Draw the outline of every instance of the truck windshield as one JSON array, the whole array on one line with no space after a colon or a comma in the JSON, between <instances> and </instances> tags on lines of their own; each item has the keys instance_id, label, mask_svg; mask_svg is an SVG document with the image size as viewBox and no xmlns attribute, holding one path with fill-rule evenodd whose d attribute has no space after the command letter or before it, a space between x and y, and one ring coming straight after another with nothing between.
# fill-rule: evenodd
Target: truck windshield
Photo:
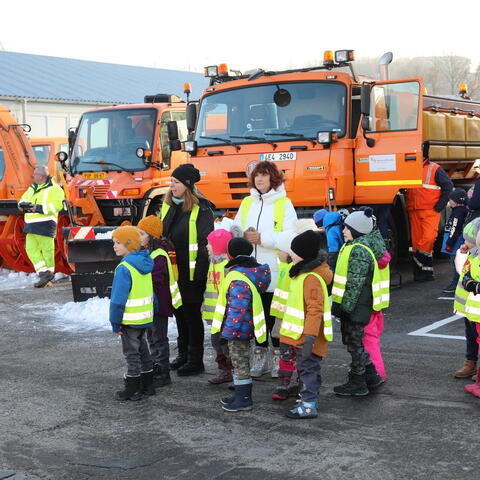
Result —
<instances>
[{"instance_id":1,"label":"truck windshield","mask_svg":"<svg viewBox=\"0 0 480 480\"><path fill-rule=\"evenodd\" d=\"M156 109L127 109L125 110L110 110L87 113L82 116L71 158L71 167L73 173L115 170L138 171L146 168L142 160L136 156L136 149L140 147L152 150L156 117Z\"/></svg>"},{"instance_id":2,"label":"truck windshield","mask_svg":"<svg viewBox=\"0 0 480 480\"><path fill-rule=\"evenodd\" d=\"M233 139L236 144L250 143L291 141L295 139L316 138L318 131L335 131L340 138L345 135L347 92L345 84L335 82L300 82L296 83L278 83L230 90L209 95L204 98L201 104L195 139L199 146L229 144Z\"/></svg>"}]
</instances>

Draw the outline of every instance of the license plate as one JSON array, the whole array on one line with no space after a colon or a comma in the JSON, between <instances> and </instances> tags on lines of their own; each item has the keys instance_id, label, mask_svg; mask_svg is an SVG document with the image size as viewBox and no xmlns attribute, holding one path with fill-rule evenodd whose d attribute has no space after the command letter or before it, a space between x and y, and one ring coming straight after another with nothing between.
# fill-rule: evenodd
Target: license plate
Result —
<instances>
[{"instance_id":1,"label":"license plate","mask_svg":"<svg viewBox=\"0 0 480 480\"><path fill-rule=\"evenodd\" d=\"M130 216L131 214L131 208L129 207L114 207L113 212L115 217L116 216Z\"/></svg>"},{"instance_id":2,"label":"license plate","mask_svg":"<svg viewBox=\"0 0 480 480\"><path fill-rule=\"evenodd\" d=\"M278 152L276 153L268 153L260 154L260 160L263 161L273 161L271 162L280 161L291 161L296 160L296 152Z\"/></svg>"},{"instance_id":3,"label":"license plate","mask_svg":"<svg viewBox=\"0 0 480 480\"><path fill-rule=\"evenodd\" d=\"M84 172L86 173L82 173L82 178L85 180L91 180L106 179L106 172Z\"/></svg>"}]
</instances>

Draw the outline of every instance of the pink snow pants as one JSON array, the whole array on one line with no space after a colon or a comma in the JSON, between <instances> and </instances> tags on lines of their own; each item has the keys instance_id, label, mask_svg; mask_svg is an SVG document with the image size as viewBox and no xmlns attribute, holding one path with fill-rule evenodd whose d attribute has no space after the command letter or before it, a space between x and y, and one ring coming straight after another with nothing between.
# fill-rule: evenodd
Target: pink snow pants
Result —
<instances>
[{"instance_id":1,"label":"pink snow pants","mask_svg":"<svg viewBox=\"0 0 480 480\"><path fill-rule=\"evenodd\" d=\"M382 311L374 311L371 316L370 321L364 328L364 334L365 332L363 343L364 347L368 353L379 375L386 381L387 377L381 352L380 341L380 337L384 329L384 316Z\"/></svg>"}]
</instances>

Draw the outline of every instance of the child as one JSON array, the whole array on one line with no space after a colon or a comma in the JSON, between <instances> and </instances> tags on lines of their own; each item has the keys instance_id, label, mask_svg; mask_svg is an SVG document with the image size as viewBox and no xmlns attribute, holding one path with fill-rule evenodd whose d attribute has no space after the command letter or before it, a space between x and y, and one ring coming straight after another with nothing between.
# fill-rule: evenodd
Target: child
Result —
<instances>
[{"instance_id":1,"label":"child","mask_svg":"<svg viewBox=\"0 0 480 480\"><path fill-rule=\"evenodd\" d=\"M125 390L116 392L116 399L136 401L142 399L142 389L154 395L153 382L153 366L146 339L146 329L152 326L154 306L152 276L153 262L147 250L138 251L141 247L141 237L137 228L130 226L116 228L112 235L116 255L124 258L115 270L114 278L112 287L110 309L110 322L114 333L121 335L123 351L127 365L127 371L124 378L125 382Z\"/></svg>"},{"instance_id":2,"label":"child","mask_svg":"<svg viewBox=\"0 0 480 480\"><path fill-rule=\"evenodd\" d=\"M465 306L468 295L468 291L465 290L462 283L465 277L470 278L467 274L470 270L471 260L478 256L477 239L478 232L480 231L480 219L476 219L464 226L463 233L464 243L457 254L457 258L460 257L460 253L469 253L464 265L459 265L460 278L455 293L454 312L464 316L466 347L465 359L463 367L453 374L455 378L466 378L473 377L477 370L478 355L477 332L476 325L467 318L465 311Z\"/></svg>"},{"instance_id":3,"label":"child","mask_svg":"<svg viewBox=\"0 0 480 480\"><path fill-rule=\"evenodd\" d=\"M181 298L174 272L168 252L174 249L168 240L162 238L163 224L159 217L151 215L140 220L137 227L139 229L142 241L142 247L150 251L150 256L154 261L152 277L154 291L158 304L153 319L152 327L146 331L153 365L153 387L162 387L172 383L169 371L169 355L168 320L173 314L173 308L179 308L182 304Z\"/></svg>"},{"instance_id":4,"label":"child","mask_svg":"<svg viewBox=\"0 0 480 480\"><path fill-rule=\"evenodd\" d=\"M228 272L221 285L211 329L212 335L220 331L222 336L227 339L229 351L234 370L234 396L227 398L223 398L221 402L225 411L232 412L252 409L252 378L250 372L250 340L255 336L260 342L266 340L266 325L262 302L259 292L265 292L271 280L269 264L259 265L251 255L254 247L246 239L240 238L233 238L228 244L227 255L230 260L226 265Z\"/></svg>"},{"instance_id":5,"label":"child","mask_svg":"<svg viewBox=\"0 0 480 480\"><path fill-rule=\"evenodd\" d=\"M454 293L458 282L459 276L455 267L455 255L457 251L463 243L462 231L468 211L466 206L467 198L467 194L465 190L461 188L455 188L450 194L448 203L452 209L451 213L445 226L445 230L441 252L448 254L450 257L453 268L453 276L449 285L443 289L443 293Z\"/></svg>"},{"instance_id":6,"label":"child","mask_svg":"<svg viewBox=\"0 0 480 480\"><path fill-rule=\"evenodd\" d=\"M379 250L386 251L385 244L380 234L374 237L367 237L374 229L373 211L370 207L362 211L356 211L347 216L345 220L343 233L346 243L340 251L336 267L332 295L333 304L332 311L341 321L342 341L351 355L352 359L348 382L333 389L336 394L346 396L363 396L368 395L370 389L374 388L383 382L375 368L363 344L364 328L370 321L373 311L379 311L389 305L389 282L388 271L381 271L378 266L372 246Z\"/></svg>"},{"instance_id":7,"label":"child","mask_svg":"<svg viewBox=\"0 0 480 480\"><path fill-rule=\"evenodd\" d=\"M326 262L326 240L323 232L316 232L309 230L293 238L291 245L293 265L289 273L291 281L280 333L280 344L289 346L291 357L295 357L299 379L301 386L300 399L291 410L286 413L287 417L298 419L318 417L317 406L319 391L321 385L320 366L321 359L327 356L328 342L333 339L333 334L327 288L332 279L332 273Z\"/></svg>"},{"instance_id":8,"label":"child","mask_svg":"<svg viewBox=\"0 0 480 480\"><path fill-rule=\"evenodd\" d=\"M456 295L461 301L456 301L457 306L464 299L464 313L466 317L471 323L471 328L475 327L477 338L477 349L476 351L478 359L478 353L480 346L480 260L478 248L474 255L471 251L462 271L461 281L458 282L460 287L460 283L466 295L462 295L461 289L457 287ZM466 392L480 398L480 371L477 370L476 379L474 384L466 385L464 388ZM476 242L476 246L480 248L480 235L477 231ZM479 217L471 222L478 225ZM457 312L462 308L456 308Z\"/></svg>"},{"instance_id":9,"label":"child","mask_svg":"<svg viewBox=\"0 0 480 480\"><path fill-rule=\"evenodd\" d=\"M211 232L207 237L207 249L209 254L210 264L207 277L207 281L203 304L201 310L203 319L207 324L211 325L219 292L220 285L224 277L225 266L228 262L227 255L227 246L230 240L233 238L232 233L223 228L219 228ZM211 343L216 355L215 360L218 366L218 375L207 381L212 384L219 384L232 382L232 366L228 348L228 344L227 340L221 337L221 332L211 334Z\"/></svg>"},{"instance_id":10,"label":"child","mask_svg":"<svg viewBox=\"0 0 480 480\"><path fill-rule=\"evenodd\" d=\"M324 226L327 238L328 252L328 258L327 262L333 272L334 271L339 252L344 242L342 232L342 218L340 212L328 212L323 219L323 226Z\"/></svg>"}]
</instances>

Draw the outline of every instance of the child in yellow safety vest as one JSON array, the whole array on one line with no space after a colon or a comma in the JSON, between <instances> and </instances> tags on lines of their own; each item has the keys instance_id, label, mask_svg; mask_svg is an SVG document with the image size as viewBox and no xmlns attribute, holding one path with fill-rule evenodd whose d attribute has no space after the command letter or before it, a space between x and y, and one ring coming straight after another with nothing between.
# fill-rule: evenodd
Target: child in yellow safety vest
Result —
<instances>
[{"instance_id":1,"label":"child in yellow safety vest","mask_svg":"<svg viewBox=\"0 0 480 480\"><path fill-rule=\"evenodd\" d=\"M209 255L210 263L207 278L206 288L203 303L201 309L203 320L211 326L221 284L225 276L225 267L228 262L227 253L227 246L229 242L233 237L231 232L223 228L218 228L211 232L207 237L207 248ZM218 367L218 374L207 381L212 384L219 384L232 382L232 365L228 348L228 341L221 337L221 332L211 333L211 344L216 354L215 361Z\"/></svg>"},{"instance_id":2,"label":"child in yellow safety vest","mask_svg":"<svg viewBox=\"0 0 480 480\"><path fill-rule=\"evenodd\" d=\"M182 304L180 293L176 279L175 271L171 259L174 247L168 240L162 237L163 231L163 223L159 217L151 215L140 220L137 226L142 239L142 247L148 250L154 262L152 274L153 287L157 302L157 308L155 312L152 327L147 330L147 335L151 356L154 363L153 367L154 387L161 387L171 384L171 379L169 371L169 358L168 319L173 315L174 309L179 308Z\"/></svg>"},{"instance_id":3,"label":"child in yellow safety vest","mask_svg":"<svg viewBox=\"0 0 480 480\"><path fill-rule=\"evenodd\" d=\"M121 336L123 352L127 363L127 371L124 377L125 387L123 391L116 392L116 399L136 401L142 399L142 390L155 393L152 385L153 381L153 366L146 337L148 328L152 326L154 307L154 303L152 277L153 263L148 250L141 250L141 237L137 228L130 226L124 226L116 229L112 235L116 255L123 258L115 270L112 287L109 318L113 332Z\"/></svg>"},{"instance_id":4,"label":"child in yellow safety vest","mask_svg":"<svg viewBox=\"0 0 480 480\"><path fill-rule=\"evenodd\" d=\"M293 239L291 243L291 254L293 265L289 271L290 283L286 305L280 329L280 342L283 351L287 347L290 351L291 358L295 358L299 381L301 386L300 399L291 410L286 413L287 417L296 419L313 418L318 417L317 404L321 384L320 365L321 359L327 356L328 344L333 338L333 334L327 286L332 280L332 273L327 263L326 238L324 233L308 230ZM285 367L282 360L281 369Z\"/></svg>"}]
</instances>

